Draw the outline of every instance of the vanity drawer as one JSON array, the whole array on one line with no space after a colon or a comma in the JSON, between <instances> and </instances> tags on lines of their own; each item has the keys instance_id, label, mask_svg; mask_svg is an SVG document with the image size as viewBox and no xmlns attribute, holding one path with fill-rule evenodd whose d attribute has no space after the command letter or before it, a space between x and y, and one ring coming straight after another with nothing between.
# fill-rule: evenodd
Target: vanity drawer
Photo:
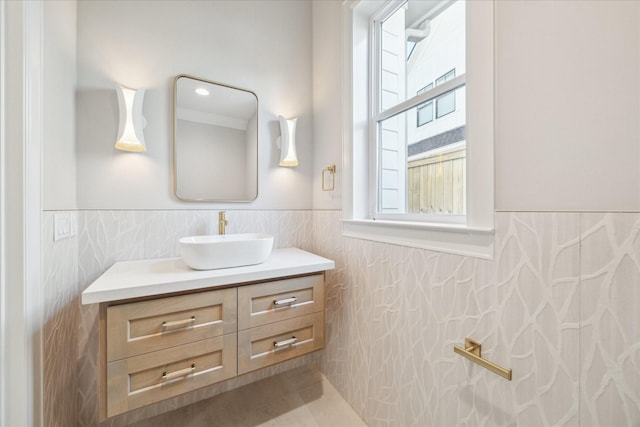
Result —
<instances>
[{"instance_id":1,"label":"vanity drawer","mask_svg":"<svg viewBox=\"0 0 640 427\"><path fill-rule=\"evenodd\" d=\"M236 288L205 292L111 306L107 307L107 361L111 361L142 354L237 331Z\"/></svg>"},{"instance_id":2,"label":"vanity drawer","mask_svg":"<svg viewBox=\"0 0 640 427\"><path fill-rule=\"evenodd\" d=\"M307 276L240 287L238 289L238 329L242 330L317 312L324 311L324 277L322 273L317 275Z\"/></svg>"},{"instance_id":3,"label":"vanity drawer","mask_svg":"<svg viewBox=\"0 0 640 427\"><path fill-rule=\"evenodd\" d=\"M204 387L235 376L237 371L236 343L237 335L233 333L138 356L107 363L107 416L110 417L118 414Z\"/></svg>"},{"instance_id":4,"label":"vanity drawer","mask_svg":"<svg viewBox=\"0 0 640 427\"><path fill-rule=\"evenodd\" d=\"M324 321L323 312L274 323L238 332L238 375L274 364L320 349L324 347Z\"/></svg>"}]
</instances>

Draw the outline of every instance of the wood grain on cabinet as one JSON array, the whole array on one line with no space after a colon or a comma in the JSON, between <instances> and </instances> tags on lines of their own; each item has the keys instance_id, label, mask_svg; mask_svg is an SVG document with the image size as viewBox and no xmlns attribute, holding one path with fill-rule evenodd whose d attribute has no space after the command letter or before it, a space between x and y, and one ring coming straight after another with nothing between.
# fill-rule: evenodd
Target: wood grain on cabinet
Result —
<instances>
[{"instance_id":1,"label":"wood grain on cabinet","mask_svg":"<svg viewBox=\"0 0 640 427\"><path fill-rule=\"evenodd\" d=\"M299 277L245 286L238 288L238 329L242 330L321 311L324 309L323 273L314 275Z\"/></svg>"},{"instance_id":2,"label":"wood grain on cabinet","mask_svg":"<svg viewBox=\"0 0 640 427\"><path fill-rule=\"evenodd\" d=\"M181 295L148 297L148 299L101 303L99 320L100 338L100 404L99 413L100 422L119 414L192 391L248 372L306 354L324 347L324 273L242 285L223 289L194 291Z\"/></svg>"},{"instance_id":3,"label":"wood grain on cabinet","mask_svg":"<svg viewBox=\"0 0 640 427\"><path fill-rule=\"evenodd\" d=\"M197 389L236 376L237 369L236 334L232 333L141 355L113 361L107 364L107 417L112 416Z\"/></svg>"},{"instance_id":4,"label":"wood grain on cabinet","mask_svg":"<svg viewBox=\"0 0 640 427\"><path fill-rule=\"evenodd\" d=\"M110 306L107 309L107 360L111 361L172 347L178 345L235 332L237 328L236 299L236 288L225 289L170 297Z\"/></svg>"},{"instance_id":5,"label":"wood grain on cabinet","mask_svg":"<svg viewBox=\"0 0 640 427\"><path fill-rule=\"evenodd\" d=\"M320 312L244 330L238 332L238 374L242 374L271 365L320 349L324 347L324 312ZM291 345L278 346L278 343L291 341Z\"/></svg>"}]
</instances>

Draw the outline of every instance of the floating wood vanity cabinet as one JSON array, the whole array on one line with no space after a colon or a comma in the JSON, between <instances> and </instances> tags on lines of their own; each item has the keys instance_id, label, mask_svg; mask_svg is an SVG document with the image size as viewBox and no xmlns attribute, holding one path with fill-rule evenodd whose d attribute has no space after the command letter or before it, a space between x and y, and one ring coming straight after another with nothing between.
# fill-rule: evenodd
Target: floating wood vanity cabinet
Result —
<instances>
[{"instance_id":1,"label":"floating wood vanity cabinet","mask_svg":"<svg viewBox=\"0 0 640 427\"><path fill-rule=\"evenodd\" d=\"M180 259L147 260L117 263L83 293L83 304L100 303L99 385L100 420L170 398L323 348L324 344L324 271L335 268L332 261L294 248L275 250L265 264L222 270L200 271L189 270Z\"/></svg>"}]
</instances>

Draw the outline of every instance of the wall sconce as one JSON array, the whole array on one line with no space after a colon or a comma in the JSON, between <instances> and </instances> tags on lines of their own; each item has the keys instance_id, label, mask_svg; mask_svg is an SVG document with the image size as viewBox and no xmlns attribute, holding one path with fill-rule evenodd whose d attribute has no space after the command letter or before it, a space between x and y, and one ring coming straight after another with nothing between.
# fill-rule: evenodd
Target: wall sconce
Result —
<instances>
[{"instance_id":1,"label":"wall sconce","mask_svg":"<svg viewBox=\"0 0 640 427\"><path fill-rule=\"evenodd\" d=\"M143 101L145 90L141 89L135 90L119 86L117 90L119 113L119 128L115 146L116 149L135 152L146 152L146 147L144 139L143 130L146 125L146 121L142 114Z\"/></svg>"},{"instance_id":2,"label":"wall sconce","mask_svg":"<svg viewBox=\"0 0 640 427\"><path fill-rule=\"evenodd\" d=\"M278 116L281 130L281 135L277 140L277 145L281 150L281 156L279 164L281 166L293 167L298 165L299 163L297 158L295 142L295 135L297 118L287 119L282 116Z\"/></svg>"}]
</instances>

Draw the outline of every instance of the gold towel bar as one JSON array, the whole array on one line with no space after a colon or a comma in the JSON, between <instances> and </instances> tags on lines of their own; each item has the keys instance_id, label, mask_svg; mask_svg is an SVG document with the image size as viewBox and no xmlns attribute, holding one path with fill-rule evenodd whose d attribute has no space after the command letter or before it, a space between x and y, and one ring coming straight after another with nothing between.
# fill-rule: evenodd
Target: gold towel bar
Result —
<instances>
[{"instance_id":1,"label":"gold towel bar","mask_svg":"<svg viewBox=\"0 0 640 427\"><path fill-rule=\"evenodd\" d=\"M454 346L454 352L461 355L475 363L510 381L512 380L512 369L506 369L492 362L482 358L481 353L481 344L469 338L465 338L465 348L458 346Z\"/></svg>"}]
</instances>

